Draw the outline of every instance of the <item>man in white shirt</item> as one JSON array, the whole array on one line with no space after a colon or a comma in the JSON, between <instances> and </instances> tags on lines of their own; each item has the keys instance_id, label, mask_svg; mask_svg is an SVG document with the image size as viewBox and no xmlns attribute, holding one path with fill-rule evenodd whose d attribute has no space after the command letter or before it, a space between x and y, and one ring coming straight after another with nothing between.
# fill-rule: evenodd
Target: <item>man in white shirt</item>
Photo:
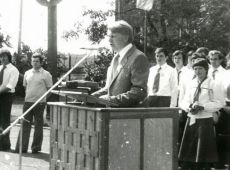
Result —
<instances>
[{"instance_id":1,"label":"man in white shirt","mask_svg":"<svg viewBox=\"0 0 230 170\"><path fill-rule=\"evenodd\" d=\"M177 87L178 89L177 80L177 76L173 68L166 63L166 61L168 58L168 54L166 49L162 48L157 48L155 52L156 63L158 64L150 68L150 72L149 74L147 88L148 86L148 105L151 107L176 107L177 99Z\"/></svg>"},{"instance_id":2,"label":"man in white shirt","mask_svg":"<svg viewBox=\"0 0 230 170\"><path fill-rule=\"evenodd\" d=\"M175 65L174 71L177 76L178 87L177 102L177 108L179 105L179 99L180 87L179 89L182 80L183 80L182 78L186 76L185 74L187 73L187 69L184 65L185 59L183 53L183 51L179 50L177 50L173 53L172 58L173 62ZM179 120L179 131L178 140L179 144L180 144L183 134L183 133L187 118L187 115L185 111L180 111Z\"/></svg>"},{"instance_id":3,"label":"man in white shirt","mask_svg":"<svg viewBox=\"0 0 230 170\"><path fill-rule=\"evenodd\" d=\"M11 53L7 50L5 49L1 49L0 52L0 58L1 62L0 71L0 129L3 130L7 128L10 124L11 110L13 98L13 93L15 92L15 88L17 84L19 75L19 72L15 66L11 64L12 57ZM5 151L10 150L11 145L10 143L9 132L5 135L0 137L0 151Z\"/></svg>"},{"instance_id":4,"label":"man in white shirt","mask_svg":"<svg viewBox=\"0 0 230 170\"><path fill-rule=\"evenodd\" d=\"M214 97L221 101L222 105L226 105L226 101L227 93L226 89L227 84L226 84L228 77L226 76L227 72L226 71L221 65L221 64L223 60L223 56L221 52L216 50L213 50L209 52L208 56L210 63L208 74L208 75L214 82L214 91L216 91L215 95ZM219 120L217 124L216 123L217 143L219 161L216 167L217 168L224 168L224 164L228 162L226 159L227 157L227 149L228 141L226 141L226 137L223 136L228 135L229 135L229 133L227 129L229 129L228 126L230 119L230 118L227 113L226 114L222 108L218 113L219 113Z\"/></svg>"},{"instance_id":5,"label":"man in white shirt","mask_svg":"<svg viewBox=\"0 0 230 170\"><path fill-rule=\"evenodd\" d=\"M175 65L175 66L174 70L177 76L178 88L177 102L177 106L178 106L179 96L179 88L181 81L182 75L184 75L186 71L186 67L184 65L184 59L183 52L180 50L176 50L173 54L172 56L173 62Z\"/></svg>"},{"instance_id":6,"label":"man in white shirt","mask_svg":"<svg viewBox=\"0 0 230 170\"><path fill-rule=\"evenodd\" d=\"M23 107L23 112L25 112L53 85L52 78L51 74L47 71L42 68L43 61L43 57L39 54L34 54L32 57L32 66L33 68L25 72L23 81L23 85L25 88L25 101ZM32 153L37 153L41 151L43 138L43 115L46 103L46 98L44 98L26 115L25 116L25 121L23 121L22 145L22 153L26 153L28 149L29 140L30 136L31 126L34 118L34 135L32 145L31 147ZM18 137L18 140L16 146L15 152L18 153L19 151L19 141L20 137Z\"/></svg>"}]
</instances>

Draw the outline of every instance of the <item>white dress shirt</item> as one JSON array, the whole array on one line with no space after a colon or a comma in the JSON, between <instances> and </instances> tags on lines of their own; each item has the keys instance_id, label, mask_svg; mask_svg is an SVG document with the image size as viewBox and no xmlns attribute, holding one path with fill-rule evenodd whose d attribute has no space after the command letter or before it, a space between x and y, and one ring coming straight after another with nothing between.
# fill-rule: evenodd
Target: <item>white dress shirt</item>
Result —
<instances>
[{"instance_id":1,"label":"white dress shirt","mask_svg":"<svg viewBox=\"0 0 230 170\"><path fill-rule=\"evenodd\" d=\"M194 123L195 123L195 119L199 119L213 117L212 113L216 112L217 111L223 107L222 103L216 98L215 98L217 91L214 90L215 83L209 76L201 85L201 93L200 93L198 101L197 101L199 105L204 107L204 110L200 111L196 114L194 115L190 113L187 115L191 118L191 122ZM190 84L186 92L184 99L181 104L182 109L188 112L189 112L189 107L192 103L193 105L193 100L195 92L199 83L198 80L198 78L196 78L191 81L190 80Z\"/></svg>"},{"instance_id":2,"label":"white dress shirt","mask_svg":"<svg viewBox=\"0 0 230 170\"><path fill-rule=\"evenodd\" d=\"M218 93L214 94L217 95L214 97L221 101L224 106L225 104L225 103L227 95L226 88L227 88L227 84L226 82L230 81L230 78L226 76L226 70L221 66L220 66L216 69L211 66L209 68L208 75L214 82L214 90L218 92ZM215 75L215 79L213 79L213 71L216 70Z\"/></svg>"},{"instance_id":3,"label":"white dress shirt","mask_svg":"<svg viewBox=\"0 0 230 170\"><path fill-rule=\"evenodd\" d=\"M177 79L178 86L177 91L177 103L178 101L177 105L179 105L179 96L180 90L181 82L183 79L185 72L186 74L187 68L188 67L183 66L178 72L177 68L174 68L174 71L176 75ZM178 74L179 72L180 70L180 74Z\"/></svg>"},{"instance_id":4,"label":"white dress shirt","mask_svg":"<svg viewBox=\"0 0 230 170\"><path fill-rule=\"evenodd\" d=\"M126 54L132 47L133 45L130 43L124 47L121 51L114 56L114 59L118 54L119 56L118 65L117 70L122 69L119 67L123 66L120 64L122 60ZM104 88L107 89L111 83L112 79L112 68L111 64L108 68L107 72L107 76L105 77L107 77L105 87L104 86L103 90Z\"/></svg>"},{"instance_id":5,"label":"white dress shirt","mask_svg":"<svg viewBox=\"0 0 230 170\"><path fill-rule=\"evenodd\" d=\"M226 70L226 81L227 79L226 84L226 90L227 88L230 89L227 87L230 87L230 70ZM228 93L226 100L228 102L230 102L230 90L229 90L225 93Z\"/></svg>"},{"instance_id":6,"label":"white dress shirt","mask_svg":"<svg viewBox=\"0 0 230 170\"><path fill-rule=\"evenodd\" d=\"M182 74L180 79L180 83L178 89L179 87L179 100L178 104L180 108L181 107L181 103L184 99L186 92L187 89L189 85L193 79L195 74L193 69L188 67L189 66L185 66Z\"/></svg>"},{"instance_id":7,"label":"white dress shirt","mask_svg":"<svg viewBox=\"0 0 230 170\"><path fill-rule=\"evenodd\" d=\"M15 88L17 84L19 76L19 72L17 68L13 65L10 63L8 64L7 64L5 69L4 72L3 77L3 81L1 86L4 86L10 89L10 91L8 92L13 93L15 92ZM4 65L0 65L0 70L2 70L3 66Z\"/></svg>"},{"instance_id":8,"label":"white dress shirt","mask_svg":"<svg viewBox=\"0 0 230 170\"><path fill-rule=\"evenodd\" d=\"M171 98L170 108L171 107L175 107L177 102L177 87L178 89L177 80L177 75L172 67L165 63L161 66L160 65L156 65L150 68L149 76L148 81L147 88L148 86L148 96L170 96ZM161 67L160 73L160 77L159 88L157 92L155 94L153 91L153 86L155 77L158 71L159 67Z\"/></svg>"}]
</instances>

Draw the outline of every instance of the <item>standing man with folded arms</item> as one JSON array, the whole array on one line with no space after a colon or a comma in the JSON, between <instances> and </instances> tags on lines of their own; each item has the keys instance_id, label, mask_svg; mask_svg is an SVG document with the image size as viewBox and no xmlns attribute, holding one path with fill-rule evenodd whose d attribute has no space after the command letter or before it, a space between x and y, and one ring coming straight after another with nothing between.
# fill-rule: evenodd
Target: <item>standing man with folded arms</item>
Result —
<instances>
[{"instance_id":1,"label":"standing man with folded arms","mask_svg":"<svg viewBox=\"0 0 230 170\"><path fill-rule=\"evenodd\" d=\"M145 54L140 51L132 44L133 40L133 30L132 26L125 21L120 20L109 26L108 30L109 42L112 50L116 53L107 72L107 81L105 87L98 91L92 94L93 95L112 102L117 103L119 107L131 107L136 106L146 97L147 93L147 82L149 71L149 62Z\"/></svg>"},{"instance_id":2,"label":"standing man with folded arms","mask_svg":"<svg viewBox=\"0 0 230 170\"><path fill-rule=\"evenodd\" d=\"M32 66L33 68L25 72L24 77L23 84L25 88L25 95L26 93L23 109L23 113L27 110L53 85L52 78L51 74L47 71L42 68L43 58L40 54L34 54L32 57ZM25 115L23 123L22 144L22 152L25 153L27 152L28 148L31 126L34 117L34 133L32 145L31 147L32 153L37 153L41 150L43 138L43 115L46 103L46 98L44 98L26 115ZM15 152L19 152L19 136L18 139Z\"/></svg>"},{"instance_id":3,"label":"standing man with folded arms","mask_svg":"<svg viewBox=\"0 0 230 170\"><path fill-rule=\"evenodd\" d=\"M0 52L0 58L1 62L0 69L0 127L1 131L7 128L10 124L11 110L13 98L13 95L15 91L15 87L16 87L18 81L19 73L18 69L13 65L11 64L12 56L10 52L6 49L1 49ZM7 133L7 134L0 137L0 151L6 151L10 150L11 145L10 140L9 133Z\"/></svg>"}]
</instances>

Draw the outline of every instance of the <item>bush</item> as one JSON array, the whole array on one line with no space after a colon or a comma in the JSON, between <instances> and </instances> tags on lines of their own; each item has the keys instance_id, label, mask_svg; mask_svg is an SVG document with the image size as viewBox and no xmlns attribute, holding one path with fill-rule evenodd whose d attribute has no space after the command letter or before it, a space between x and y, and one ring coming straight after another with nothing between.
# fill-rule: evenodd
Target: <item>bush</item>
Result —
<instances>
[{"instance_id":1,"label":"bush","mask_svg":"<svg viewBox=\"0 0 230 170\"><path fill-rule=\"evenodd\" d=\"M99 55L96 56L94 60L95 61L90 61L84 64L84 71L86 74L85 80L90 81L99 82L100 86L104 86L105 84L107 70L109 66L112 59L113 55L109 49L104 48L99 51Z\"/></svg>"}]
</instances>

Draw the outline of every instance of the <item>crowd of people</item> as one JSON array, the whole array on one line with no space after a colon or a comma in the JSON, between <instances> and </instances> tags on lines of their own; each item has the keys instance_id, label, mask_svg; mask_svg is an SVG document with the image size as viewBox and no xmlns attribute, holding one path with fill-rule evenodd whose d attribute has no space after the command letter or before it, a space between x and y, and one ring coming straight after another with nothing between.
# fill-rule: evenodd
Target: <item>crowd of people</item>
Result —
<instances>
[{"instance_id":1,"label":"crowd of people","mask_svg":"<svg viewBox=\"0 0 230 170\"><path fill-rule=\"evenodd\" d=\"M12 56L9 50L3 48L0 51L0 58L1 62L0 71L0 132L1 132L10 126L11 109L12 105L13 97L15 90L19 77L19 72L17 68L12 64ZM26 71L23 77L23 85L25 88L25 98L22 112L24 113L49 89L53 85L52 78L51 74L47 71L42 68L43 58L41 54L37 54L35 53L32 57L32 68ZM32 145L31 147L32 153L37 153L41 151L43 138L43 115L45 107L46 102L46 98L43 98L38 104L34 106L28 114L24 116L24 119L20 121L22 121L23 127L20 133L22 132L22 153L27 153L31 128L32 123L34 122L34 135ZM0 151L11 151L10 132L8 132L5 134L0 136ZM14 152L19 153L19 148L20 134L17 142Z\"/></svg>"},{"instance_id":2,"label":"crowd of people","mask_svg":"<svg viewBox=\"0 0 230 170\"><path fill-rule=\"evenodd\" d=\"M194 51L189 51L186 57L184 56L182 51L178 50L173 53L173 61L175 65L175 71L178 83L177 98L177 106L181 109L179 125L179 137L178 141L180 145L179 150L179 155L180 165L182 169L211 169L211 167L224 169L226 165L228 165L230 160L229 139L230 132L228 126L230 119L228 111L224 109L226 106L230 106L229 90L230 84L230 71L223 67L222 65L226 65L224 56L220 51L214 50L208 50L208 48L202 47ZM188 64L184 67L185 58Z\"/></svg>"},{"instance_id":3,"label":"crowd of people","mask_svg":"<svg viewBox=\"0 0 230 170\"><path fill-rule=\"evenodd\" d=\"M109 43L112 49L116 54L113 59L107 73L107 79L105 87L94 93L92 95L117 103L119 107L180 107L179 126L179 134L178 141L179 151L178 155L180 168L184 170L211 170L212 167L219 168L225 168L225 165L229 163L230 150L228 140L229 133L228 128L229 121L228 114L223 108L230 105L230 79L229 60L230 56L226 56L227 62L224 63L225 59L222 53L216 50L209 50L205 47L198 48L196 51L189 51L186 56L182 50L176 50L172 55L173 62L175 65L175 69L166 63L169 56L166 48L156 48L155 55L156 65L151 67L144 53L140 51L132 44L133 38L133 28L125 21L117 21L108 28ZM221 65L226 65L226 69Z\"/></svg>"},{"instance_id":4,"label":"crowd of people","mask_svg":"<svg viewBox=\"0 0 230 170\"><path fill-rule=\"evenodd\" d=\"M225 58L223 54L217 50L210 50L204 47L199 48L195 51L189 51L185 56L184 51L176 50L172 55L172 59L175 67L171 67L167 62L169 55L166 49L161 47L155 50L155 55L156 65L151 67L146 55L133 45L133 28L126 21L120 20L109 26L108 29L109 42L112 49L116 54L113 58L107 73L106 86L91 95L116 103L120 107L180 107L179 120L178 151L179 165L182 170L211 170L212 167L219 168L224 168L226 164L230 163L230 124L230 112L226 110L226 106L230 106L230 55ZM11 56L9 51L0 51L0 57L2 65L0 67L0 128L4 129L10 125L10 114L12 102L12 93L14 93L19 74L17 70L11 63ZM33 68L25 72L23 83L25 87L26 93L25 102L23 108L24 112L30 107L52 86L52 76L42 68L42 56L33 54L32 63ZM27 152L32 119L35 118L35 130L33 143L31 147L33 153L37 153L41 150L42 138L43 113L46 100L44 99L26 116L23 125L22 152ZM0 150L9 150L10 146L9 133L0 138ZM19 152L18 141L15 152Z\"/></svg>"}]
</instances>

